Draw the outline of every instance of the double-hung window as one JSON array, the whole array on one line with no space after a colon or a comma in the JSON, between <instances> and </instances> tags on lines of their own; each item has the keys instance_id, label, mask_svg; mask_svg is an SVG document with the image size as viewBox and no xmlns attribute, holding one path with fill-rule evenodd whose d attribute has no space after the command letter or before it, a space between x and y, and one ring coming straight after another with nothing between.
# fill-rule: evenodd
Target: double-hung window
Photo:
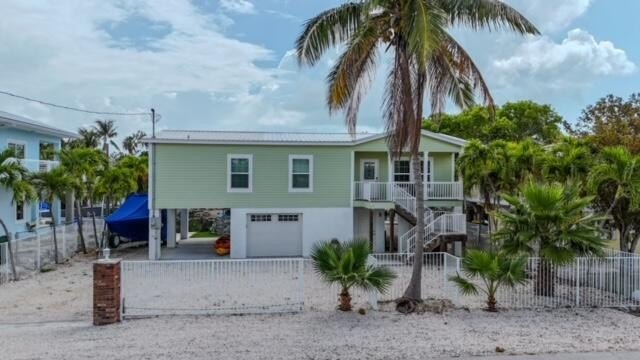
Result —
<instances>
[{"instance_id":1,"label":"double-hung window","mask_svg":"<svg viewBox=\"0 0 640 360\"><path fill-rule=\"evenodd\" d=\"M26 154L25 149L26 145L24 142L16 141L9 140L8 144L8 148L13 151L14 155L15 158L20 159L24 159L26 158Z\"/></svg>"},{"instance_id":2,"label":"double-hung window","mask_svg":"<svg viewBox=\"0 0 640 360\"><path fill-rule=\"evenodd\" d=\"M252 155L242 154L228 154L228 184L227 188L228 192L252 192L252 165L253 159Z\"/></svg>"},{"instance_id":3,"label":"double-hung window","mask_svg":"<svg viewBox=\"0 0 640 360\"><path fill-rule=\"evenodd\" d=\"M313 155L289 155L289 192L313 192Z\"/></svg>"},{"instance_id":4,"label":"double-hung window","mask_svg":"<svg viewBox=\"0 0 640 360\"><path fill-rule=\"evenodd\" d=\"M396 160L394 163L394 182L411 182L411 168L409 160Z\"/></svg>"}]
</instances>

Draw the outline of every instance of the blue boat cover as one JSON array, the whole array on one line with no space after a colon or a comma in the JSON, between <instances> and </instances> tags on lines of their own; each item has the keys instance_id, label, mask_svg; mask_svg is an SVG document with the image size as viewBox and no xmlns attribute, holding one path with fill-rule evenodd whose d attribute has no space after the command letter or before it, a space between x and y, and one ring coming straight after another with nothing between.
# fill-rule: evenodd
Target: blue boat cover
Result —
<instances>
[{"instance_id":1,"label":"blue boat cover","mask_svg":"<svg viewBox=\"0 0 640 360\"><path fill-rule=\"evenodd\" d=\"M131 241L148 241L149 233L149 219L148 198L148 194L131 194L125 201L118 210L105 219L110 232L115 233Z\"/></svg>"}]
</instances>

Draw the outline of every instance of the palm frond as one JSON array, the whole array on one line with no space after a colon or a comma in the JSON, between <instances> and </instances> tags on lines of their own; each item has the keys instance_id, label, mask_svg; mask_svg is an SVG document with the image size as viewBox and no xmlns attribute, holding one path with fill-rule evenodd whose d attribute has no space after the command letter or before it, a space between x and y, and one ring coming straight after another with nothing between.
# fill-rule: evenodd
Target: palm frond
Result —
<instances>
[{"instance_id":1,"label":"palm frond","mask_svg":"<svg viewBox=\"0 0 640 360\"><path fill-rule=\"evenodd\" d=\"M435 3L448 14L450 23L453 26L461 25L470 27L475 30L484 29L507 29L522 34L528 34L537 35L541 32L528 20L520 13L512 7L499 0L434 0Z\"/></svg>"}]
</instances>

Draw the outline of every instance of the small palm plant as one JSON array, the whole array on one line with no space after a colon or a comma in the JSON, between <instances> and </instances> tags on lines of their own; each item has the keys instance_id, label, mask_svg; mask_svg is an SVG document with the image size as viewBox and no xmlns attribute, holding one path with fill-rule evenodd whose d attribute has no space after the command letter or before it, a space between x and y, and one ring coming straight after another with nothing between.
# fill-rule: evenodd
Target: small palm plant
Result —
<instances>
[{"instance_id":1,"label":"small palm plant","mask_svg":"<svg viewBox=\"0 0 640 360\"><path fill-rule=\"evenodd\" d=\"M314 269L324 281L330 284L338 284L342 287L339 296L339 310L348 311L352 310L351 297L349 291L353 286L367 291L374 290L385 293L396 276L390 268L366 264L370 253L370 246L368 240L355 240L342 244L335 241L325 241L314 245L311 254Z\"/></svg>"},{"instance_id":2,"label":"small palm plant","mask_svg":"<svg viewBox=\"0 0 640 360\"><path fill-rule=\"evenodd\" d=\"M498 289L502 286L514 287L517 285L526 283L526 279L525 268L527 260L527 256L508 256L502 252L479 250L469 250L462 260L462 268L466 278L458 274L450 278L459 288L463 295L476 295L481 292L487 296L487 311L493 312L497 312L497 303L496 296ZM482 279L479 285L473 282L475 279Z\"/></svg>"}]
</instances>

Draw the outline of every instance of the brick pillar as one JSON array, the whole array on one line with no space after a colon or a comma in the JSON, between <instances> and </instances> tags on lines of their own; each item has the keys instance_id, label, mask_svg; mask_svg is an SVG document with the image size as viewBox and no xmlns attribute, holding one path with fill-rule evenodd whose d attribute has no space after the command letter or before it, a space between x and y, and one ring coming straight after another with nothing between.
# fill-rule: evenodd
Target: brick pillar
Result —
<instances>
[{"instance_id":1,"label":"brick pillar","mask_svg":"<svg viewBox=\"0 0 640 360\"><path fill-rule=\"evenodd\" d=\"M116 323L121 321L121 264L119 259L102 259L93 263L93 325L106 325Z\"/></svg>"}]
</instances>

